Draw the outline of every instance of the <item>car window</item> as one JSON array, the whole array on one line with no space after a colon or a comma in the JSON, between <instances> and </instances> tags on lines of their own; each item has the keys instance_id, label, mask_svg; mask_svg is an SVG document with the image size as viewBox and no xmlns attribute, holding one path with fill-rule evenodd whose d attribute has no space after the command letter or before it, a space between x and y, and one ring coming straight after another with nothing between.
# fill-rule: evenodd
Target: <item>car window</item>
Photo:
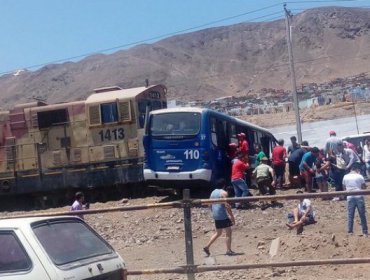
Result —
<instances>
[{"instance_id":1,"label":"car window","mask_svg":"<svg viewBox=\"0 0 370 280\"><path fill-rule=\"evenodd\" d=\"M32 224L33 231L48 255L56 265L61 265L101 255L110 254L113 252L112 248L106 242L84 223L76 220L56 220L51 221L45 221Z\"/></svg>"},{"instance_id":2,"label":"car window","mask_svg":"<svg viewBox=\"0 0 370 280\"><path fill-rule=\"evenodd\" d=\"M0 231L0 273L5 273L23 271L31 269L31 261L23 247L13 231Z\"/></svg>"}]
</instances>

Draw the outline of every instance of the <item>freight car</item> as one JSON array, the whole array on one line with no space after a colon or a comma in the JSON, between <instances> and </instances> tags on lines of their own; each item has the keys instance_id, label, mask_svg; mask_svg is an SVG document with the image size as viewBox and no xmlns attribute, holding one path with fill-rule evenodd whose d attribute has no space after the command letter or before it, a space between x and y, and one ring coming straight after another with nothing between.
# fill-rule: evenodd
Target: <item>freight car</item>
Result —
<instances>
[{"instance_id":1,"label":"freight car","mask_svg":"<svg viewBox=\"0 0 370 280\"><path fill-rule=\"evenodd\" d=\"M111 87L96 89L86 100L48 105L42 102L35 102L17 105L9 111L0 112L0 196L6 197L24 195L33 195L45 199L77 190L98 189L105 191L113 186L143 181L142 165L144 155L142 141L146 116L150 111L166 107L166 87L162 85L125 89L118 87Z\"/></svg>"}]
</instances>

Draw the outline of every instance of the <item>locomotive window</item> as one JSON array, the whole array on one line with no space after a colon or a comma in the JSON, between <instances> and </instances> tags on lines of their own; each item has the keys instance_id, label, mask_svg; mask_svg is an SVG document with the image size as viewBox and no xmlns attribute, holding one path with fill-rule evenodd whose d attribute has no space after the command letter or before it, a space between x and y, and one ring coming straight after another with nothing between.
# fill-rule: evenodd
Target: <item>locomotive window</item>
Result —
<instances>
[{"instance_id":1,"label":"locomotive window","mask_svg":"<svg viewBox=\"0 0 370 280\"><path fill-rule=\"evenodd\" d=\"M115 102L113 103L101 104L101 113L102 123L109 123L118 122L118 114L117 103Z\"/></svg>"},{"instance_id":2,"label":"locomotive window","mask_svg":"<svg viewBox=\"0 0 370 280\"><path fill-rule=\"evenodd\" d=\"M157 110L162 108L162 102L157 100L153 100L155 101L152 101L152 108L150 109L154 110Z\"/></svg>"},{"instance_id":3,"label":"locomotive window","mask_svg":"<svg viewBox=\"0 0 370 280\"><path fill-rule=\"evenodd\" d=\"M138 102L139 118L139 124L140 128L142 128L144 127L147 107L148 106L149 111L151 110L151 106L149 101L147 100L143 100Z\"/></svg>"},{"instance_id":4,"label":"locomotive window","mask_svg":"<svg viewBox=\"0 0 370 280\"><path fill-rule=\"evenodd\" d=\"M66 123L68 123L68 113L66 109L60 109L56 110L40 112L37 112L38 124L38 125L40 129L47 128L57 125L62 125Z\"/></svg>"}]
</instances>

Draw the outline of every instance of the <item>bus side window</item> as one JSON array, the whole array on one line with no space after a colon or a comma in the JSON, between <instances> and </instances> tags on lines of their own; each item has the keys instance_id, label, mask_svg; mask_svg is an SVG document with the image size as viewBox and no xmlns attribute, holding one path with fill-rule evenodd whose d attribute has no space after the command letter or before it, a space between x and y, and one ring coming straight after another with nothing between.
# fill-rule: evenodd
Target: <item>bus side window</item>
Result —
<instances>
[{"instance_id":1,"label":"bus side window","mask_svg":"<svg viewBox=\"0 0 370 280\"><path fill-rule=\"evenodd\" d=\"M226 149L227 147L226 130L226 123L225 121L217 120L217 138L218 146L222 149Z\"/></svg>"},{"instance_id":2,"label":"bus side window","mask_svg":"<svg viewBox=\"0 0 370 280\"><path fill-rule=\"evenodd\" d=\"M237 133L236 134L236 129L235 124L229 123L228 124L227 130L227 134L229 141L229 143L233 143L238 144L238 140L236 135Z\"/></svg>"},{"instance_id":3,"label":"bus side window","mask_svg":"<svg viewBox=\"0 0 370 280\"><path fill-rule=\"evenodd\" d=\"M270 142L271 142L269 137L268 136L264 136L260 138L260 142L262 147L263 152L267 155L271 154L270 153L270 146L271 148Z\"/></svg>"},{"instance_id":4,"label":"bus side window","mask_svg":"<svg viewBox=\"0 0 370 280\"><path fill-rule=\"evenodd\" d=\"M211 138L213 145L217 147L218 146L217 135L217 120L215 118L211 117L210 120L210 124Z\"/></svg>"}]
</instances>

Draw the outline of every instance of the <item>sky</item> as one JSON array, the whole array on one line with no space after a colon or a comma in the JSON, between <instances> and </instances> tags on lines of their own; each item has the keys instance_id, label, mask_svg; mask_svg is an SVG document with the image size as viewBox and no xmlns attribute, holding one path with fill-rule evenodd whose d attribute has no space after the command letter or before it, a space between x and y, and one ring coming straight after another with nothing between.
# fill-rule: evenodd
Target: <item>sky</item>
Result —
<instances>
[{"instance_id":1,"label":"sky","mask_svg":"<svg viewBox=\"0 0 370 280\"><path fill-rule=\"evenodd\" d=\"M172 35L190 32L216 26L223 26L243 22L272 20L283 17L283 3L275 0L188 0L184 1L174 0L27 0L0 0L0 39L0 75L22 69L36 70L42 66L53 62L76 61L81 60L86 54L101 53L110 53L131 47L138 43L151 43ZM289 1L286 6L295 14L309 8L321 6L331 6L370 7L370 0L359 0L309 1Z\"/></svg>"}]
</instances>

